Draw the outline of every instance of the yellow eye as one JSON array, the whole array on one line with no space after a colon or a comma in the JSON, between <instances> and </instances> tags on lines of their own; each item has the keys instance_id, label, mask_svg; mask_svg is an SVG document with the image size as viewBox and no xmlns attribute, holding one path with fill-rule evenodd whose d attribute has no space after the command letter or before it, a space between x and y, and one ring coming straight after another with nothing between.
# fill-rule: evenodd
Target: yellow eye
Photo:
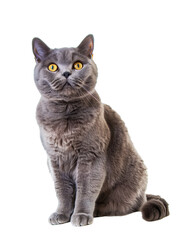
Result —
<instances>
[{"instance_id":1,"label":"yellow eye","mask_svg":"<svg viewBox=\"0 0 181 240\"><path fill-rule=\"evenodd\" d=\"M57 65L52 63L52 65L51 63L48 67L49 71L54 72L58 69L58 66Z\"/></svg>"},{"instance_id":2,"label":"yellow eye","mask_svg":"<svg viewBox=\"0 0 181 240\"><path fill-rule=\"evenodd\" d=\"M78 70L82 69L83 65L81 62L78 62L74 63L74 67L77 71Z\"/></svg>"}]
</instances>

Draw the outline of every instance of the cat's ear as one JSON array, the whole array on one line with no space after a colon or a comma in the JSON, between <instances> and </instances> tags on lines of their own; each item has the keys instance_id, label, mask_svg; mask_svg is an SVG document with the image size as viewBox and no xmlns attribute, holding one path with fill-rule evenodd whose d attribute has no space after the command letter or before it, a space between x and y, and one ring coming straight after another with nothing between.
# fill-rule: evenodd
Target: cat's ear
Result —
<instances>
[{"instance_id":1,"label":"cat's ear","mask_svg":"<svg viewBox=\"0 0 181 240\"><path fill-rule=\"evenodd\" d=\"M41 62L42 59L49 53L50 49L43 41L38 38L34 38L32 41L33 52L35 57L35 59L37 62Z\"/></svg>"},{"instance_id":2,"label":"cat's ear","mask_svg":"<svg viewBox=\"0 0 181 240\"><path fill-rule=\"evenodd\" d=\"M85 55L90 58L92 58L93 54L94 44L94 39L93 35L89 34L91 35L89 35L86 37L84 39L80 44L78 47L78 51L84 55Z\"/></svg>"}]
</instances>

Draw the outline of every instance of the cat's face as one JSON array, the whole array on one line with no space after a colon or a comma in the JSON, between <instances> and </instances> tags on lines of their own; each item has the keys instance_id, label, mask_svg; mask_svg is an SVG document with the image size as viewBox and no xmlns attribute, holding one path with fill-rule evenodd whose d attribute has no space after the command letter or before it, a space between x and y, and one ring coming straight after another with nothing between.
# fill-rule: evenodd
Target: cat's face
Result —
<instances>
[{"instance_id":1,"label":"cat's face","mask_svg":"<svg viewBox=\"0 0 181 240\"><path fill-rule=\"evenodd\" d=\"M88 35L81 43L77 48L69 48L51 49L46 45L40 39L36 38L33 39L33 51L37 63L35 67L34 76L36 85L39 90L41 95L49 99L70 101L84 96L93 90L95 86L97 78L97 68L95 64L92 59L93 45L94 43L92 35Z\"/></svg>"}]
</instances>

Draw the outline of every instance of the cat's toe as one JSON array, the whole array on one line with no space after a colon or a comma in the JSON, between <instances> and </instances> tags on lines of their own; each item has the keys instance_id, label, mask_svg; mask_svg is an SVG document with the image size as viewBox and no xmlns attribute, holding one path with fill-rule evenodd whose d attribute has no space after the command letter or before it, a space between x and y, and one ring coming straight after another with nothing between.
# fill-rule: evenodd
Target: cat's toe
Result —
<instances>
[{"instance_id":1,"label":"cat's toe","mask_svg":"<svg viewBox=\"0 0 181 240\"><path fill-rule=\"evenodd\" d=\"M75 226L83 226L87 225L92 224L93 220L93 216L88 214L82 213L76 213L78 214L73 214L71 219L71 223Z\"/></svg>"},{"instance_id":2,"label":"cat's toe","mask_svg":"<svg viewBox=\"0 0 181 240\"><path fill-rule=\"evenodd\" d=\"M49 220L50 224L55 225L62 224L70 221L70 218L63 214L59 214L55 212L56 213L51 214L51 217L50 215Z\"/></svg>"}]
</instances>

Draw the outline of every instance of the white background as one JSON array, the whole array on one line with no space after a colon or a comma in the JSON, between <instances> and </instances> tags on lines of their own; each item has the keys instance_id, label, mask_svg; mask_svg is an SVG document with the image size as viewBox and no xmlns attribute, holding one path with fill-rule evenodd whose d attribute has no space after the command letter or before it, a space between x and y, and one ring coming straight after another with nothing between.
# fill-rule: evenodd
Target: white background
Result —
<instances>
[{"instance_id":1,"label":"white background","mask_svg":"<svg viewBox=\"0 0 181 240\"><path fill-rule=\"evenodd\" d=\"M181 115L180 111L181 95L180 83L181 79L181 2L173 0L131 1L105 1L68 0L50 1L32 1L14 0L1 2L0 11L1 37L0 42L0 105L0 142L1 149L0 174L0 229L1 239L36 239L95 239L99 238L110 239L162 239L167 238L178 239L181 235L179 230L181 210L180 206L181 158ZM160 221L149 223L142 220L140 212L121 217L107 217L95 219L93 225L80 228L73 227L70 223L59 226L50 226L47 220L49 216L56 208L57 202L53 186L53 182L49 174L46 163L46 155L41 145L39 137L39 131L35 118L35 109L40 96L33 82L33 69L35 65L31 43L33 37L39 37L51 47L76 47L88 33L94 34L95 40L94 59L98 66L99 72L97 90L101 97L103 102L108 104L119 113L125 122L135 146L147 165L149 177L147 192L161 195L169 202L171 215Z\"/></svg>"}]
</instances>

